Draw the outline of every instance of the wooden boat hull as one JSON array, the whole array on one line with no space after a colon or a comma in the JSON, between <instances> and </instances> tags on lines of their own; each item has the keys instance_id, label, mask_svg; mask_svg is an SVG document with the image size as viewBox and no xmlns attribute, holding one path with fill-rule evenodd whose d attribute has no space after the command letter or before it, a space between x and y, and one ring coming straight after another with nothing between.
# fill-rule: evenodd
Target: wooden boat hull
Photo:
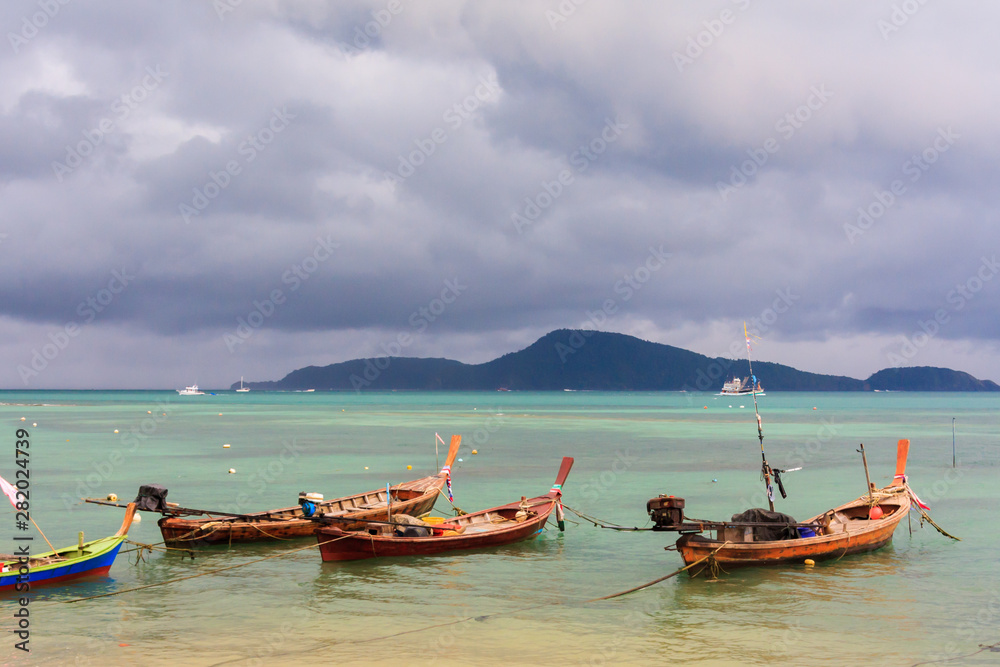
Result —
<instances>
[{"instance_id":1,"label":"wooden boat hull","mask_svg":"<svg viewBox=\"0 0 1000 667\"><path fill-rule=\"evenodd\" d=\"M733 542L726 544L724 539L711 539L695 534L684 534L677 540L676 547L687 566L704 558L711 558L687 570L692 577L711 567L712 560L725 570L741 567L802 563L806 559L821 560L877 550L891 543L894 530L910 508L909 497L900 486L899 492L894 492L878 501L885 515L879 520L868 519L868 495L830 511L840 516L848 518L846 522L836 522L828 534L789 540L750 542ZM828 512L809 519L805 523L821 523Z\"/></svg>"},{"instance_id":2,"label":"wooden boat hull","mask_svg":"<svg viewBox=\"0 0 1000 667\"><path fill-rule=\"evenodd\" d=\"M190 548L195 546L284 540L312 537L320 525L312 519L305 517L301 506L297 506L238 516L209 516L195 519L166 515L157 522L166 545L178 548ZM344 519L357 519L358 523L341 521L337 524L348 530L365 528L365 521L384 521L390 512L418 516L430 512L450 476L450 469L460 448L461 436L456 435L452 437L444 468L435 475L393 486L390 490L393 497L391 509L387 506L385 489L323 501L317 505L317 513Z\"/></svg>"},{"instance_id":3,"label":"wooden boat hull","mask_svg":"<svg viewBox=\"0 0 1000 667\"><path fill-rule=\"evenodd\" d=\"M477 512L452 519L447 523L462 526L464 533L423 537L400 537L390 534L371 534L378 531L351 531L333 526L321 528L316 533L322 560L326 562L357 560L378 557L391 557L432 555L445 552L493 547L522 541L539 533L560 501L562 485L572 468L573 458L564 457L555 485L546 495ZM526 509L528 516L520 522L516 520L517 512Z\"/></svg>"},{"instance_id":4,"label":"wooden boat hull","mask_svg":"<svg viewBox=\"0 0 1000 667\"><path fill-rule=\"evenodd\" d=\"M419 538L399 538L369 534L363 531L348 532L335 527L321 529L316 533L322 558L325 562L356 560L378 557L392 557L432 555L449 551L478 549L509 544L524 540L540 533L555 503L550 504L540 517L514 526L509 529L478 534L463 534L451 536L435 536Z\"/></svg>"},{"instance_id":5,"label":"wooden boat hull","mask_svg":"<svg viewBox=\"0 0 1000 667\"><path fill-rule=\"evenodd\" d=\"M15 586L26 581L31 588L54 585L77 579L107 575L123 543L127 538L127 531L134 515L135 507L132 503L126 511L126 516L121 528L115 535L84 543L82 550L79 545L39 554L32 554L31 560L23 572L21 563L15 559L2 561L2 569L8 570L0 574L0 593L15 591ZM62 560L37 564L42 560L49 560L54 556L59 556Z\"/></svg>"},{"instance_id":6,"label":"wooden boat hull","mask_svg":"<svg viewBox=\"0 0 1000 667\"><path fill-rule=\"evenodd\" d=\"M308 518L302 517L300 507L292 507L269 512L255 520L232 519L227 517L192 519L173 517L163 517L158 523L164 542L169 546L187 548L200 545L256 542L303 538L314 536L319 524ZM443 476L438 484L432 484L416 499L392 503L392 512L420 515L430 512L445 482ZM360 520L357 524L346 524L350 528L360 528L364 526L363 521L382 521L387 518L388 512L383 501L383 507L369 510L361 510L345 513L341 517ZM265 515L282 515L299 518L272 518ZM376 490L362 495L375 496L381 491Z\"/></svg>"}]
</instances>

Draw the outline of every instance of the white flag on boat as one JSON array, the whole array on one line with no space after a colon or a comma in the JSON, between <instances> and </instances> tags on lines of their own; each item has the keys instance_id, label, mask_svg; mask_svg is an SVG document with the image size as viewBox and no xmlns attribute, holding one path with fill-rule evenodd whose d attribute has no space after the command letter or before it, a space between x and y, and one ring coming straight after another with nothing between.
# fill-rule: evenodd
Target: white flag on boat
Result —
<instances>
[{"instance_id":1,"label":"white flag on boat","mask_svg":"<svg viewBox=\"0 0 1000 667\"><path fill-rule=\"evenodd\" d=\"M18 493L16 488L0 476L0 489L9 499L16 510L18 501L17 493Z\"/></svg>"}]
</instances>

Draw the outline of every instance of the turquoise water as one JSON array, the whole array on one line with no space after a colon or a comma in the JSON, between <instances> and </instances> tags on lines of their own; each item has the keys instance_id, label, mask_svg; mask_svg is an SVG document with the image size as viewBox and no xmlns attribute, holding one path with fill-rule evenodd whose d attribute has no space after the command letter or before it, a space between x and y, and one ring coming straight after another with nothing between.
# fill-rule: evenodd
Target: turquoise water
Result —
<instances>
[{"instance_id":1,"label":"turquoise water","mask_svg":"<svg viewBox=\"0 0 1000 667\"><path fill-rule=\"evenodd\" d=\"M784 477L789 496L776 508L802 519L863 494L866 485L857 443L865 443L873 481L882 486L892 478L897 438L910 438L909 479L937 522L964 541L954 543L916 520L899 526L892 546L876 553L805 567L740 571L713 583L681 576L614 601L584 602L653 580L682 566L669 534L616 532L571 522L564 534L551 528L532 541L482 552L325 565L302 541L204 549L193 562L179 554L121 555L107 578L33 594L30 657L14 650L9 632L0 651L8 664L234 664L656 664L910 664L949 658L948 664L996 664L997 655L978 646L1000 642L1000 578L996 524L1000 396L987 394L771 393L760 399L767 456L773 467L804 467ZM116 531L122 511L80 503L78 497L114 494L129 501L143 482L165 485L171 500L186 506L251 511L293 505L300 491L317 491L334 498L435 472L434 432L465 438L454 472L455 503L469 511L547 492L564 454L577 460L564 488L566 505L623 525L646 526L645 500L663 492L685 497L688 515L720 519L764 501L758 474L760 452L750 398L678 393L231 393L182 398L173 392L0 392L0 475L13 482L15 429L30 431L32 515L56 547L72 544L81 528L90 540ZM75 604L67 601L244 564L224 572ZM154 514L129 531L135 542L159 542ZM13 551L14 515L0 518L0 551ZM952 417L956 420L958 468L952 469ZM0 600L7 630L16 603Z\"/></svg>"}]
</instances>

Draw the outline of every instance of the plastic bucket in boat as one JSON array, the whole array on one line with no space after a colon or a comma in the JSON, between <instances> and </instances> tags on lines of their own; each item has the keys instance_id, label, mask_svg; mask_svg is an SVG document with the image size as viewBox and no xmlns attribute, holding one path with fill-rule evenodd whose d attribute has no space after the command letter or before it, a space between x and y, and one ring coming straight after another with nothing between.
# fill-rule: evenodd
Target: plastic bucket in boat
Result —
<instances>
[{"instance_id":1,"label":"plastic bucket in boat","mask_svg":"<svg viewBox=\"0 0 1000 667\"><path fill-rule=\"evenodd\" d=\"M803 526L800 526L796 528L800 538L816 537L815 531L811 528Z\"/></svg>"}]
</instances>

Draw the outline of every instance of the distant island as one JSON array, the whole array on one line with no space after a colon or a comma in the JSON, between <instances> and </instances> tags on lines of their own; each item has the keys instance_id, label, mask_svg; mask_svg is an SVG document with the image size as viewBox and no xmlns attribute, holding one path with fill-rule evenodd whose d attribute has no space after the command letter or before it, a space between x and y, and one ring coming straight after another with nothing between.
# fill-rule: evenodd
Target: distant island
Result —
<instances>
[{"instance_id":1,"label":"distant island","mask_svg":"<svg viewBox=\"0 0 1000 667\"><path fill-rule=\"evenodd\" d=\"M749 375L748 360L714 358L672 346L649 342L624 334L564 329L551 332L526 348L478 365L441 358L381 357L351 360L322 367L310 366L293 371L280 380L244 383L254 390L380 391L395 390L542 390L667 391L718 391L728 377ZM965 372L933 367L888 368L877 372L865 380L804 372L782 364L755 361L754 371L766 391L1000 391L1000 386L989 380L979 380ZM230 388L239 388L239 381Z\"/></svg>"}]
</instances>

